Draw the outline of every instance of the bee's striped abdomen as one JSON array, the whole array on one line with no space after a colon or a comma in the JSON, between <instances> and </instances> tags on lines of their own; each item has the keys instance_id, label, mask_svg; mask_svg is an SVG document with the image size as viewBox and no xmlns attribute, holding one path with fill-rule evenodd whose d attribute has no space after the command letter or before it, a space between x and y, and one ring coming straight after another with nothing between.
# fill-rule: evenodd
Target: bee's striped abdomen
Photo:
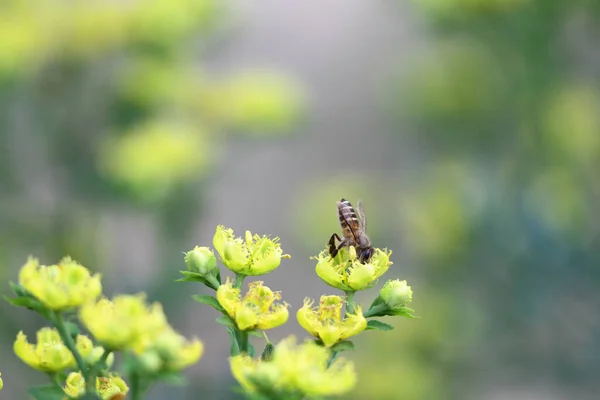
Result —
<instances>
[{"instance_id":1,"label":"bee's striped abdomen","mask_svg":"<svg viewBox=\"0 0 600 400\"><path fill-rule=\"evenodd\" d=\"M339 219L343 234L346 239L353 241L357 241L357 237L360 226L354 207L350 203L350 202L342 198L337 204L338 208Z\"/></svg>"}]
</instances>

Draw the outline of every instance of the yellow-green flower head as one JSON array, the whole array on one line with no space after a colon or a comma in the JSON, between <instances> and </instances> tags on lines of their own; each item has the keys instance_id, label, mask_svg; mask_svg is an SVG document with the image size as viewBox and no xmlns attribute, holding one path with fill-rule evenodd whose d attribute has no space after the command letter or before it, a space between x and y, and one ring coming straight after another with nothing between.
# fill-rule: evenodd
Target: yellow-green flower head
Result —
<instances>
[{"instance_id":1,"label":"yellow-green flower head","mask_svg":"<svg viewBox=\"0 0 600 400\"><path fill-rule=\"evenodd\" d=\"M79 352L85 360L87 364L92 365L98 362L102 356L104 352L104 348L100 346L95 346L90 338L86 336L82 335L78 335L77 340L77 348ZM106 361L106 365L110 368L114 361L114 354L112 353L108 355Z\"/></svg>"},{"instance_id":2,"label":"yellow-green flower head","mask_svg":"<svg viewBox=\"0 0 600 400\"><path fill-rule=\"evenodd\" d=\"M81 307L79 317L82 322L97 340L109 349L115 350L134 346L141 336L162 331L167 323L161 304L156 303L149 305L145 304L145 294L137 295L124 295L116 296L113 301L103 298L96 302L87 303Z\"/></svg>"},{"instance_id":3,"label":"yellow-green flower head","mask_svg":"<svg viewBox=\"0 0 600 400\"><path fill-rule=\"evenodd\" d=\"M101 294L102 289L99 273L91 276L88 269L67 257L63 259L56 265L46 266L40 265L37 259L30 257L27 262L21 269L19 275L19 281L22 287L34 296L49 309L60 310L79 306L87 301L94 300Z\"/></svg>"},{"instance_id":4,"label":"yellow-green flower head","mask_svg":"<svg viewBox=\"0 0 600 400\"><path fill-rule=\"evenodd\" d=\"M235 237L232 229L225 228L224 226L217 226L213 240L213 244L219 255L223 264L232 271L238 273L249 276L264 275L276 269L280 264L282 258L289 258L289 255L284 255L279 243L279 239L275 238L271 239L266 236L252 235L250 231L246 231L244 241L239 237Z\"/></svg>"},{"instance_id":5,"label":"yellow-green flower head","mask_svg":"<svg viewBox=\"0 0 600 400\"><path fill-rule=\"evenodd\" d=\"M401 281L398 279L394 280L388 280L385 284L381 290L379 295L385 304L391 309L396 309L405 306L412 301L412 290L405 280Z\"/></svg>"},{"instance_id":6,"label":"yellow-green flower head","mask_svg":"<svg viewBox=\"0 0 600 400\"><path fill-rule=\"evenodd\" d=\"M279 326L283 324L287 321L288 317L287 303L274 303L281 299L280 292L274 292L260 281L249 283L249 289L243 299L241 297L240 289L234 287L228 278L226 283L220 286L217 291L217 299L228 314L236 323L239 329L244 330L252 330L256 329L263 330L271 329Z\"/></svg>"},{"instance_id":7,"label":"yellow-green flower head","mask_svg":"<svg viewBox=\"0 0 600 400\"><path fill-rule=\"evenodd\" d=\"M14 346L15 354L31 367L35 369L47 372L57 372L71 367L75 365L75 360L72 354L64 344L58 332L55 328L46 327L41 329L37 333L37 342L35 345L28 342L27 337L22 331L18 333ZM76 346L78 350L84 357L90 359L94 348L90 339L83 335L78 335L76 341Z\"/></svg>"},{"instance_id":8,"label":"yellow-green flower head","mask_svg":"<svg viewBox=\"0 0 600 400\"><path fill-rule=\"evenodd\" d=\"M212 273L217 271L216 263L216 259L213 252L210 248L206 247L202 247L196 246L194 249L186 253L184 259L189 271L198 273L202 275L208 275Z\"/></svg>"},{"instance_id":9,"label":"yellow-green flower head","mask_svg":"<svg viewBox=\"0 0 600 400\"><path fill-rule=\"evenodd\" d=\"M201 358L203 351L203 345L201 341L195 338L189 341L183 336L176 332L171 326L167 325L164 329L157 334L144 335L138 342L134 348L140 360L147 370L151 372L156 372L160 370L179 371L195 363Z\"/></svg>"},{"instance_id":10,"label":"yellow-green flower head","mask_svg":"<svg viewBox=\"0 0 600 400\"><path fill-rule=\"evenodd\" d=\"M0 390L2 390L3 386L3 381L0 376ZM0 375L1 377L1 372Z\"/></svg>"},{"instance_id":11,"label":"yellow-green flower head","mask_svg":"<svg viewBox=\"0 0 600 400\"><path fill-rule=\"evenodd\" d=\"M365 289L370 287L374 284L376 280L384 274L392 263L389 259L392 252L388 250L383 250L376 248L374 254L368 263L361 263L356 256L356 249L350 245L349 249L342 248L335 258L331 257L328 250L322 251L317 257L316 273L330 286L346 291L356 291Z\"/></svg>"},{"instance_id":12,"label":"yellow-green flower head","mask_svg":"<svg viewBox=\"0 0 600 400\"><path fill-rule=\"evenodd\" d=\"M298 394L305 396L325 396L338 395L348 392L356 385L356 376L353 364L341 358L336 359L329 367L327 366L331 353L325 348L311 341L307 341L297 346L295 337L291 336L285 339L276 346L270 361L255 360L246 354L242 354L231 358L230 363L231 370L234 377L246 391L266 394L275 391L280 398L288 398L284 396L293 393L299 398Z\"/></svg>"},{"instance_id":13,"label":"yellow-green flower head","mask_svg":"<svg viewBox=\"0 0 600 400\"><path fill-rule=\"evenodd\" d=\"M96 389L103 400L120 400L125 399L125 396L129 389L125 382L116 374L112 374L106 377L100 377L96 378ZM85 381L80 372L71 372L68 376L63 391L72 398L78 398L85 394Z\"/></svg>"},{"instance_id":14,"label":"yellow-green flower head","mask_svg":"<svg viewBox=\"0 0 600 400\"><path fill-rule=\"evenodd\" d=\"M321 296L320 303L318 308L312 308L313 301L307 298L304 301L304 306L297 311L297 319L300 325L312 335L323 342L325 346L330 347L339 342L363 331L367 327L367 322L363 315L360 307L355 307L355 314L348 313L343 321L341 317L342 309L345 300L338 296L333 295L329 296Z\"/></svg>"}]
</instances>

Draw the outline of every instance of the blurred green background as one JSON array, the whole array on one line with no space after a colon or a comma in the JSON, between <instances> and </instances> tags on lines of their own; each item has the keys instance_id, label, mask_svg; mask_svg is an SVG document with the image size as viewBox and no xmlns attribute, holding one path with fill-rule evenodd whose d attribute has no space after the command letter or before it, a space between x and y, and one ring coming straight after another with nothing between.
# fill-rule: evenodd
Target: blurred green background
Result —
<instances>
[{"instance_id":1,"label":"blurred green background","mask_svg":"<svg viewBox=\"0 0 600 400\"><path fill-rule=\"evenodd\" d=\"M408 279L415 293L414 307L423 319L394 321L394 332L362 334L351 356L358 364L360 386L348 399L595 399L600 389L600 236L600 184L595 174L600 164L600 3L596 0L324 0L319 2L215 0L59 1L0 0L0 276L5 292L30 253L49 265L67 254L103 275L105 294L147 292L150 299L162 302L173 325L187 336L198 335L207 345L201 362L187 371L188 387L157 386L150 399L235 398L227 360L228 342L213 310L193 302L189 296L205 289L174 282L183 266L182 252L211 242L216 224L280 236L284 251L294 256L264 280L297 310L304 298L332 292L314 273L313 256L323 248L331 233L338 230L334 202L341 197L365 200L372 243L395 251L388 277ZM45 382L45 375L28 370L12 353L12 343L19 329L31 336L43 321L35 315L0 302L0 368L5 384L1 399L24 399L27 385ZM269 335L274 342L291 333L306 337L294 320ZM357 295L367 304L376 291Z\"/></svg>"}]
</instances>

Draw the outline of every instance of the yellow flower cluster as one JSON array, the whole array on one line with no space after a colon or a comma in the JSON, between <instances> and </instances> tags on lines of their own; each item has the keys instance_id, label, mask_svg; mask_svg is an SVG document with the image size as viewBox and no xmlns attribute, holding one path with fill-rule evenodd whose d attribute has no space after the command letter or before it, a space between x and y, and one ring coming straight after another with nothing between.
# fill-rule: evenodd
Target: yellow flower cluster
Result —
<instances>
[{"instance_id":1,"label":"yellow flower cluster","mask_svg":"<svg viewBox=\"0 0 600 400\"><path fill-rule=\"evenodd\" d=\"M336 359L329 367L330 352L325 348L310 341L297 345L296 339L292 336L279 343L275 348L269 361L255 360L245 354L239 355L231 358L230 363L232 374L245 390L252 393L276 395L276 398L301 398L305 396L324 396L339 395L350 391L356 383L356 376L353 364L341 358Z\"/></svg>"},{"instance_id":2,"label":"yellow flower cluster","mask_svg":"<svg viewBox=\"0 0 600 400\"><path fill-rule=\"evenodd\" d=\"M342 340L344 340L361 332L367 327L367 322L363 315L360 307L356 308L353 314L349 313L342 321L342 308L344 304L344 300L339 296L332 295L328 296L321 296L320 303L318 308L312 308L313 301L305 298L303 307L298 310L297 315L297 319L300 325L312 335L316 338L321 340L325 346L330 347Z\"/></svg>"},{"instance_id":3,"label":"yellow flower cluster","mask_svg":"<svg viewBox=\"0 0 600 400\"><path fill-rule=\"evenodd\" d=\"M178 370L186 367L198 361L203 351L203 344L197 339L188 341L174 330L168 323L160 304L147 305L143 294L137 295L123 295L117 296L111 301L104 298L96 302L86 304L81 307L79 316L82 322L97 340L111 350L119 350L126 349L133 350L144 362L146 368L153 371L164 370Z\"/></svg>"},{"instance_id":4,"label":"yellow flower cluster","mask_svg":"<svg viewBox=\"0 0 600 400\"><path fill-rule=\"evenodd\" d=\"M102 399L103 400L120 400L125 399L125 396L129 389L125 382L118 375L112 374L107 377L100 377L96 378L96 388ZM66 385L63 387L63 391L68 395L74 398L78 398L86 393L86 385L83 376L79 373L71 372L66 379Z\"/></svg>"},{"instance_id":5,"label":"yellow flower cluster","mask_svg":"<svg viewBox=\"0 0 600 400\"><path fill-rule=\"evenodd\" d=\"M42 328L37 333L37 342L35 345L28 342L26 335L22 332L19 333L13 347L16 355L32 368L42 371L49 372L57 372L75 366L75 359L73 355L63 342L57 330L53 328ZM78 335L76 339L76 349L89 364L94 364L99 360L105 350L101 347L93 345L91 339L83 335ZM107 360L107 364L111 365L114 357L111 354Z\"/></svg>"},{"instance_id":6,"label":"yellow flower cluster","mask_svg":"<svg viewBox=\"0 0 600 400\"><path fill-rule=\"evenodd\" d=\"M61 310L76 307L88 301L94 300L101 294L102 288L99 274L92 276L86 268L67 257L63 259L56 265L46 266L40 265L37 259L29 258L27 262L21 269L19 275L19 282L24 289L36 298L46 307L52 310Z\"/></svg>"},{"instance_id":7,"label":"yellow flower cluster","mask_svg":"<svg viewBox=\"0 0 600 400\"><path fill-rule=\"evenodd\" d=\"M375 249L375 253L367 263L361 263L356 256L356 251L354 247L350 246L349 248L342 248L334 258L331 257L328 250L322 251L317 257L316 273L330 286L346 291L356 291L365 289L370 287L374 284L376 280L384 274L392 263L389 259L392 252L387 250Z\"/></svg>"},{"instance_id":8,"label":"yellow flower cluster","mask_svg":"<svg viewBox=\"0 0 600 400\"><path fill-rule=\"evenodd\" d=\"M217 294L217 299L226 312L235 322L238 328L243 331L256 329L263 330L271 329L279 326L283 324L287 321L288 317L287 303L277 304L274 302L281 299L279 292L274 292L259 281L253 282L249 284L249 290L242 299L240 289L233 287L232 283L228 279L225 284L218 287Z\"/></svg>"},{"instance_id":9,"label":"yellow flower cluster","mask_svg":"<svg viewBox=\"0 0 600 400\"><path fill-rule=\"evenodd\" d=\"M232 271L244 275L249 276L264 275L276 269L280 264L282 258L289 258L289 255L284 255L277 238L272 239L266 236L252 235L250 231L246 231L244 240L234 236L233 230L219 225L213 238L213 245L220 257L223 264Z\"/></svg>"}]
</instances>

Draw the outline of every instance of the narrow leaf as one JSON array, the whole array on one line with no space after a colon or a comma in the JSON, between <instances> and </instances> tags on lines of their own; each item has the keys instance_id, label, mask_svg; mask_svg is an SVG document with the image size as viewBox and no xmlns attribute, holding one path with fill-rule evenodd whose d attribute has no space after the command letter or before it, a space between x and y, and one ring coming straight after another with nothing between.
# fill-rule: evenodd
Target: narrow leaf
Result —
<instances>
[{"instance_id":1,"label":"narrow leaf","mask_svg":"<svg viewBox=\"0 0 600 400\"><path fill-rule=\"evenodd\" d=\"M62 389L52 384L47 385L30 387L28 391L34 400L61 400L65 398L65 394Z\"/></svg>"},{"instance_id":2,"label":"narrow leaf","mask_svg":"<svg viewBox=\"0 0 600 400\"><path fill-rule=\"evenodd\" d=\"M222 315L216 319L216 322L222 325L233 328L237 326L236 325L234 321L227 315Z\"/></svg>"},{"instance_id":3,"label":"narrow leaf","mask_svg":"<svg viewBox=\"0 0 600 400\"><path fill-rule=\"evenodd\" d=\"M331 350L336 352L349 351L354 350L354 345L351 341L347 340L339 342L338 343L331 347Z\"/></svg>"},{"instance_id":4,"label":"narrow leaf","mask_svg":"<svg viewBox=\"0 0 600 400\"><path fill-rule=\"evenodd\" d=\"M193 295L191 298L200 303L206 304L214 308L219 311L224 311L224 308L223 308L215 297L208 295Z\"/></svg>"},{"instance_id":5,"label":"narrow leaf","mask_svg":"<svg viewBox=\"0 0 600 400\"><path fill-rule=\"evenodd\" d=\"M251 331L247 331L247 333L251 336L257 337L260 338L264 338L264 336L262 332L261 331L253 330Z\"/></svg>"},{"instance_id":6,"label":"narrow leaf","mask_svg":"<svg viewBox=\"0 0 600 400\"><path fill-rule=\"evenodd\" d=\"M369 320L367 324L367 330L388 331L389 331L394 329L394 327L386 323L376 320Z\"/></svg>"}]
</instances>

